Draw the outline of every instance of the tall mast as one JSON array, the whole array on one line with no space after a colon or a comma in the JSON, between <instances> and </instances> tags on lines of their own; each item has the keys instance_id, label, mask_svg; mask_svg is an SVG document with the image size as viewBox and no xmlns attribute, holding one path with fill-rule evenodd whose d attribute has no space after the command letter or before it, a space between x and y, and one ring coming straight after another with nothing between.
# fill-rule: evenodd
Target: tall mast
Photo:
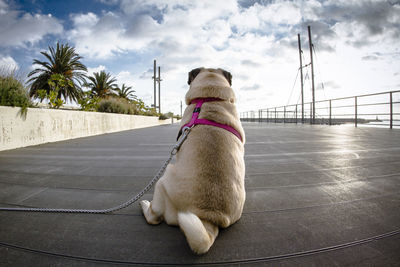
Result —
<instances>
[{"instance_id":1,"label":"tall mast","mask_svg":"<svg viewBox=\"0 0 400 267\"><path fill-rule=\"evenodd\" d=\"M157 78L158 84L158 94L159 112L161 115L161 101L160 86L162 79L161 81L160 70L160 66L158 66L158 80Z\"/></svg>"},{"instance_id":2,"label":"tall mast","mask_svg":"<svg viewBox=\"0 0 400 267\"><path fill-rule=\"evenodd\" d=\"M302 52L301 47L300 34L298 34L298 45L299 51L300 65L300 69L301 87L301 105L302 123L304 123L304 99L303 82L303 74L302 57Z\"/></svg>"},{"instance_id":3,"label":"tall mast","mask_svg":"<svg viewBox=\"0 0 400 267\"><path fill-rule=\"evenodd\" d=\"M315 94L314 77L314 71L313 56L312 49L313 51L312 45L313 47L311 36L311 29L309 25L308 27L309 45L310 51L311 67L311 71L312 89L312 124L316 123L315 122Z\"/></svg>"},{"instance_id":4,"label":"tall mast","mask_svg":"<svg viewBox=\"0 0 400 267\"><path fill-rule=\"evenodd\" d=\"M154 81L154 109L157 110L157 106L156 99L157 99L156 92L157 94L156 85L157 81L156 72L156 60L154 60L154 68L153 66L154 73L153 77Z\"/></svg>"}]
</instances>

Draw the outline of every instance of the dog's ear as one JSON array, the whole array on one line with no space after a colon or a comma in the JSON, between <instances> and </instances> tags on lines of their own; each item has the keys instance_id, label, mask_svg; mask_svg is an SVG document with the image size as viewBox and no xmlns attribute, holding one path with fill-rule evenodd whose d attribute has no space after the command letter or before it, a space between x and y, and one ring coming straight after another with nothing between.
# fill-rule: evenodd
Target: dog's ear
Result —
<instances>
[{"instance_id":1,"label":"dog's ear","mask_svg":"<svg viewBox=\"0 0 400 267\"><path fill-rule=\"evenodd\" d=\"M188 74L188 85L192 84L191 83L201 71L204 68L198 68L191 70Z\"/></svg>"},{"instance_id":2,"label":"dog's ear","mask_svg":"<svg viewBox=\"0 0 400 267\"><path fill-rule=\"evenodd\" d=\"M230 86L232 86L232 77L231 73L222 69L221 70L222 72L227 81L229 82Z\"/></svg>"}]
</instances>

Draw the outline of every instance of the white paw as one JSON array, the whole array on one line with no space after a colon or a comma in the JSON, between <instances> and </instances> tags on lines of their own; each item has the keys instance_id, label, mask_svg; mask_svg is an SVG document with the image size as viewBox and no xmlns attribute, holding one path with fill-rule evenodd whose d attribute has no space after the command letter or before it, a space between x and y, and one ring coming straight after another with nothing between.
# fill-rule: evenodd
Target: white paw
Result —
<instances>
[{"instance_id":1,"label":"white paw","mask_svg":"<svg viewBox=\"0 0 400 267\"><path fill-rule=\"evenodd\" d=\"M150 205L150 202L146 200L142 200L141 202L140 200L140 204L142 208L143 212L145 212L149 209Z\"/></svg>"}]
</instances>

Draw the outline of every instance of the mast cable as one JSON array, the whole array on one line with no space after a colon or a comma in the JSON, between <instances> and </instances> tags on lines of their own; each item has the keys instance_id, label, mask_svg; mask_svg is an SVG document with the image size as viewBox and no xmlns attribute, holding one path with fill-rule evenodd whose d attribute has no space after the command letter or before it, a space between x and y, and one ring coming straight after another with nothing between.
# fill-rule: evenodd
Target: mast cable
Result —
<instances>
[{"instance_id":1,"label":"mast cable","mask_svg":"<svg viewBox=\"0 0 400 267\"><path fill-rule=\"evenodd\" d=\"M296 84L297 80L300 70L300 69L299 67L296 75L295 80L293 84L289 98L287 102L286 106L290 104L289 103L291 99L294 89L294 88Z\"/></svg>"}]
</instances>

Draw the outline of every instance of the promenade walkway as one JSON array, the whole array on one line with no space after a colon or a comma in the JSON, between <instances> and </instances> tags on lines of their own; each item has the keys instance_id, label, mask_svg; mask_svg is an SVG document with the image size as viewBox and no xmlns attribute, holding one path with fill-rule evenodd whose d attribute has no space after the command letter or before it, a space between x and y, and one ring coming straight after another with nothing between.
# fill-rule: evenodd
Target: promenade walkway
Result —
<instances>
[{"instance_id":1,"label":"promenade walkway","mask_svg":"<svg viewBox=\"0 0 400 267\"><path fill-rule=\"evenodd\" d=\"M146 223L137 204L109 215L0 212L0 266L78 266L153 265L197 265L295 266L399 266L400 260L400 131L375 128L356 128L348 126L323 126L245 123L246 142L246 184L247 198L241 221L222 231L208 254L201 256L192 254L179 228L165 225L151 226ZM156 173L168 155L176 137L178 125L168 125L78 139L0 152L0 206L99 209L115 206L128 199L142 189ZM152 190L142 198L152 200Z\"/></svg>"}]
</instances>

